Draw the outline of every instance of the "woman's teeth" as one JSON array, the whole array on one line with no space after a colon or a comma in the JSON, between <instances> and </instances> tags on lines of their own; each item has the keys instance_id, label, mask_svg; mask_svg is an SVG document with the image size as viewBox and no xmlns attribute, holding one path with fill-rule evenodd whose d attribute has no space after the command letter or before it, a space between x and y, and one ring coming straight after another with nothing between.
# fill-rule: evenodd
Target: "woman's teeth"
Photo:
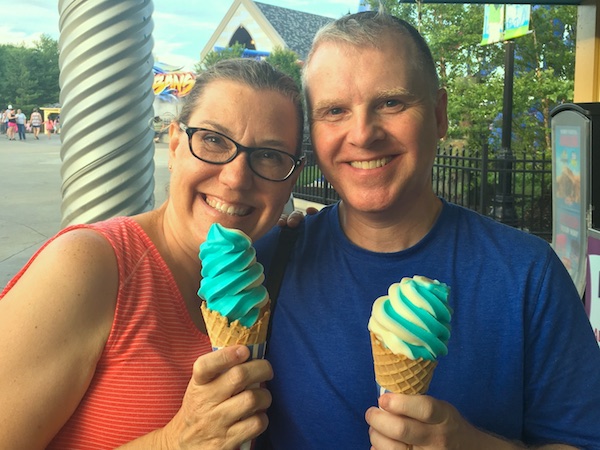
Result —
<instances>
[{"instance_id":1,"label":"woman's teeth","mask_svg":"<svg viewBox=\"0 0 600 450\"><path fill-rule=\"evenodd\" d=\"M206 198L206 203L213 208L218 211L230 215L239 216L243 216L249 213L249 208L245 207L229 205L218 200Z\"/></svg>"}]
</instances>

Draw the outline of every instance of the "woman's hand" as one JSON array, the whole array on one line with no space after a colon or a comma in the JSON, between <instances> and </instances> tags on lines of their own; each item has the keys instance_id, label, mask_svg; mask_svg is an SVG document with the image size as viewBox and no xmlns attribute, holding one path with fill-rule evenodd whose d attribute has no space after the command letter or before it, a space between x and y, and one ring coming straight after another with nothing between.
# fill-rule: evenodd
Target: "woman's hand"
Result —
<instances>
[{"instance_id":1,"label":"woman's hand","mask_svg":"<svg viewBox=\"0 0 600 450\"><path fill-rule=\"evenodd\" d=\"M273 374L269 362L265 360L248 360L250 353L246 346L231 346L199 357L194 364L193 373L183 400L182 406L174 418L161 431L159 448L194 449L236 449L244 442L253 439L266 430L268 421L265 411L271 405L271 395L266 389L255 386L271 379Z\"/></svg>"}]
</instances>

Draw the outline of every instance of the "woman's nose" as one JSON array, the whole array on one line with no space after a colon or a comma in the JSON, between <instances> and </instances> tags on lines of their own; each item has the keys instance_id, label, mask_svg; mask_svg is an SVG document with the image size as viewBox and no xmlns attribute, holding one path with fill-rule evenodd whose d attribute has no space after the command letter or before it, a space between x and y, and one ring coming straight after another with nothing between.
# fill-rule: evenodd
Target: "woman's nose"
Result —
<instances>
[{"instance_id":1,"label":"woman's nose","mask_svg":"<svg viewBox=\"0 0 600 450\"><path fill-rule=\"evenodd\" d=\"M219 180L224 184L225 184L232 189L245 190L250 189L252 185L252 181L253 173L250 167L247 153L243 152L237 155L233 160L228 163L221 165L221 170L219 176Z\"/></svg>"}]
</instances>

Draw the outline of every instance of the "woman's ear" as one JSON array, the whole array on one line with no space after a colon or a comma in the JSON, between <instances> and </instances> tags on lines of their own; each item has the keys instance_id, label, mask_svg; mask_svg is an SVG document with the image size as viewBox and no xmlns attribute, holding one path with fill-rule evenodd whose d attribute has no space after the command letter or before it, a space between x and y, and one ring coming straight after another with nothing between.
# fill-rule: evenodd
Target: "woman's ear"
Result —
<instances>
[{"instance_id":1,"label":"woman's ear","mask_svg":"<svg viewBox=\"0 0 600 450\"><path fill-rule=\"evenodd\" d=\"M176 157L176 151L180 143L180 139L182 131L180 129L178 123L172 121L169 127L169 169L172 165L173 161Z\"/></svg>"}]
</instances>

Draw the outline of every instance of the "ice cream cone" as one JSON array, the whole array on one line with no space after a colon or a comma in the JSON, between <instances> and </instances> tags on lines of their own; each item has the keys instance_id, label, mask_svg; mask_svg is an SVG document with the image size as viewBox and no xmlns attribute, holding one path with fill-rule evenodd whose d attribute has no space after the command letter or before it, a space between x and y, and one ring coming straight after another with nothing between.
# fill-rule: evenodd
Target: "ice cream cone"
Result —
<instances>
[{"instance_id":1,"label":"ice cream cone","mask_svg":"<svg viewBox=\"0 0 600 450\"><path fill-rule=\"evenodd\" d=\"M422 358L412 360L403 355L395 354L381 344L374 334L370 332L375 372L375 376L377 383L381 388L380 393L386 392L384 390L396 393L413 394L424 394L427 392L434 370L437 365L437 361L433 360L426 360Z\"/></svg>"},{"instance_id":2,"label":"ice cream cone","mask_svg":"<svg viewBox=\"0 0 600 450\"><path fill-rule=\"evenodd\" d=\"M270 300L261 311L262 314L253 326L247 327L240 324L238 320L229 323L227 317L222 316L219 312L207 309L206 302L202 301L201 308L207 331L213 349L221 348L227 346L241 344L241 345L254 346L265 343L269 324L270 312ZM253 358L262 357L252 354Z\"/></svg>"}]
</instances>

